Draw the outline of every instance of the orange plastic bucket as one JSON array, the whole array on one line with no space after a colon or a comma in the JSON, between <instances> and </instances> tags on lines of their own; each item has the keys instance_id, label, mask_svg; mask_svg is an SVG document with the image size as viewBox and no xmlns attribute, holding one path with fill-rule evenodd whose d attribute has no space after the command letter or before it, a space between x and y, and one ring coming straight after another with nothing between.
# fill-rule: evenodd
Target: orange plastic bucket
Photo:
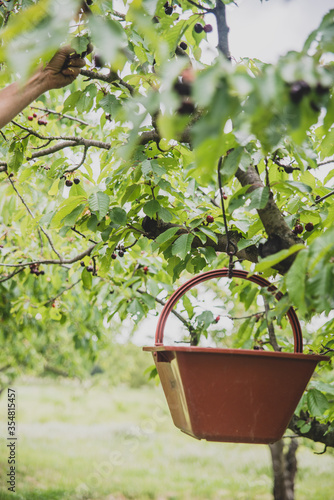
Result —
<instances>
[{"instance_id":1,"label":"orange plastic bucket","mask_svg":"<svg viewBox=\"0 0 334 500\"><path fill-rule=\"evenodd\" d=\"M302 354L303 345L301 327L295 312L291 307L287 313L294 335L294 353L251 350L170 346L163 345L164 328L168 317L176 302L191 288L202 282L210 279L229 276L229 270L224 268L199 274L185 283L173 293L165 305L158 320L154 347L144 347L144 351L151 351L174 423L182 431L196 438L212 441L248 443L272 443L280 439L284 433L299 401L319 361L329 361L327 356ZM276 291L276 287L260 276L249 276L246 271L233 270L232 277L247 279L275 293L275 297L280 300L282 293Z\"/></svg>"}]
</instances>

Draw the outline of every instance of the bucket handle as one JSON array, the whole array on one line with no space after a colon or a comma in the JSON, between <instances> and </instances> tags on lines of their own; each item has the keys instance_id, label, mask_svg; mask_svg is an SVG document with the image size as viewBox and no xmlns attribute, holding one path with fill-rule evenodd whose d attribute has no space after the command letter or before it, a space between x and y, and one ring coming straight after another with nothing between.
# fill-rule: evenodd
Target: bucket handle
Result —
<instances>
[{"instance_id":1,"label":"bucket handle","mask_svg":"<svg viewBox=\"0 0 334 500\"><path fill-rule=\"evenodd\" d=\"M159 346L163 345L163 340L165 325L169 315L174 306L178 301L188 290L202 282L215 278L224 277L229 277L229 269L225 268L208 271L195 276L182 285L173 293L164 306L159 317L155 337L155 345ZM284 295L272 284L261 276L255 275L248 276L247 271L237 270L233 269L232 272L232 277L245 279L263 287L266 287L269 292L275 292L275 299L280 300ZM287 312L288 319L291 325L294 337L294 353L303 353L303 339L300 324L294 309L291 306Z\"/></svg>"}]
</instances>

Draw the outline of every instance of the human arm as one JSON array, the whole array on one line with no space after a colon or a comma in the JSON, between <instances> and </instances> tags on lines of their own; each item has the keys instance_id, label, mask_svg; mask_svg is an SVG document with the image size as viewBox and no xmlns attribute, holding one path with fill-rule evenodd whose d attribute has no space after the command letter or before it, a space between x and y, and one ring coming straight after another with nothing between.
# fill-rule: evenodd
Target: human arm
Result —
<instances>
[{"instance_id":1,"label":"human arm","mask_svg":"<svg viewBox=\"0 0 334 500\"><path fill-rule=\"evenodd\" d=\"M32 77L26 82L22 86L18 83L14 83L0 91L0 129L8 123L19 113L42 94L47 91L56 88L61 88L73 82L80 72L80 70L85 64L84 60L78 56L70 46L65 46L60 48L52 59L44 68L40 67Z\"/></svg>"}]
</instances>

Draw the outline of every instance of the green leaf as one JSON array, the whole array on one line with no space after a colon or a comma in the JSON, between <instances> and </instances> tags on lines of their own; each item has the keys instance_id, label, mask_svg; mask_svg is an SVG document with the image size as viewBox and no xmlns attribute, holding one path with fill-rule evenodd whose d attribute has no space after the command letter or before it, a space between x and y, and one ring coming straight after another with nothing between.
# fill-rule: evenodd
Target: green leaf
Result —
<instances>
[{"instance_id":1,"label":"green leaf","mask_svg":"<svg viewBox=\"0 0 334 500\"><path fill-rule=\"evenodd\" d=\"M24 159L24 153L20 148L16 148L14 151L9 154L8 159L7 161L9 170L11 170L15 172L17 172L19 168L22 164Z\"/></svg>"},{"instance_id":2,"label":"green leaf","mask_svg":"<svg viewBox=\"0 0 334 500\"><path fill-rule=\"evenodd\" d=\"M222 176L222 180L223 184L226 184L235 173L237 170L239 166L239 162L243 151L243 147L238 147L231 151L228 155L228 156L223 159L220 171Z\"/></svg>"},{"instance_id":3,"label":"green leaf","mask_svg":"<svg viewBox=\"0 0 334 500\"><path fill-rule=\"evenodd\" d=\"M155 301L154 297L146 293L142 294L141 295L141 296L143 300L150 310L154 310L156 307Z\"/></svg>"},{"instance_id":4,"label":"green leaf","mask_svg":"<svg viewBox=\"0 0 334 500\"><path fill-rule=\"evenodd\" d=\"M191 249L191 245L194 238L193 234L187 233L189 234L184 234L182 235L173 243L172 248L172 254L177 256L184 260L186 256L190 251Z\"/></svg>"},{"instance_id":5,"label":"green leaf","mask_svg":"<svg viewBox=\"0 0 334 500\"><path fill-rule=\"evenodd\" d=\"M312 380L310 383L310 387L334 396L334 385L331 383L327 383L317 380Z\"/></svg>"},{"instance_id":6,"label":"green leaf","mask_svg":"<svg viewBox=\"0 0 334 500\"><path fill-rule=\"evenodd\" d=\"M89 207L91 211L97 215L99 219L101 219L108 213L110 200L108 195L105 193L101 191L97 191L97 192L91 194L88 199Z\"/></svg>"},{"instance_id":7,"label":"green leaf","mask_svg":"<svg viewBox=\"0 0 334 500\"><path fill-rule=\"evenodd\" d=\"M307 396L307 401L308 407L310 411L311 416L318 417L323 417L325 412L329 407L329 403L326 397L318 390L313 388L308 391Z\"/></svg>"},{"instance_id":8,"label":"green leaf","mask_svg":"<svg viewBox=\"0 0 334 500\"><path fill-rule=\"evenodd\" d=\"M173 227L168 229L162 233L156 238L155 243L156 243L158 247L173 237L177 232L180 228L178 227Z\"/></svg>"},{"instance_id":9,"label":"green leaf","mask_svg":"<svg viewBox=\"0 0 334 500\"><path fill-rule=\"evenodd\" d=\"M122 226L126 224L127 220L127 215L126 211L119 207L113 207L109 212L108 216L109 215L111 222Z\"/></svg>"},{"instance_id":10,"label":"green leaf","mask_svg":"<svg viewBox=\"0 0 334 500\"><path fill-rule=\"evenodd\" d=\"M217 244L218 244L218 236L211 230L206 227L201 227L200 226L199 231L203 233L207 236L213 241Z\"/></svg>"},{"instance_id":11,"label":"green leaf","mask_svg":"<svg viewBox=\"0 0 334 500\"><path fill-rule=\"evenodd\" d=\"M84 209L86 205L82 204L77 207L61 221L64 226L73 226L75 223L77 219Z\"/></svg>"},{"instance_id":12,"label":"green leaf","mask_svg":"<svg viewBox=\"0 0 334 500\"><path fill-rule=\"evenodd\" d=\"M111 115L113 117L117 112L120 107L120 105L118 101L114 95L106 94L99 102L99 104L106 113Z\"/></svg>"},{"instance_id":13,"label":"green leaf","mask_svg":"<svg viewBox=\"0 0 334 500\"><path fill-rule=\"evenodd\" d=\"M89 16L89 25L91 32L93 45L97 48L98 53L107 61L111 63L116 59L118 50L126 44L126 38L125 33L120 23L102 16L97 16Z\"/></svg>"},{"instance_id":14,"label":"green leaf","mask_svg":"<svg viewBox=\"0 0 334 500\"><path fill-rule=\"evenodd\" d=\"M266 187L261 187L256 189L251 193L250 193L249 197L251 201L250 205L246 208L249 210L254 209L264 209L267 204L269 199L269 195L270 191L268 186L264 186Z\"/></svg>"},{"instance_id":15,"label":"green leaf","mask_svg":"<svg viewBox=\"0 0 334 500\"><path fill-rule=\"evenodd\" d=\"M158 212L159 217L165 222L167 223L172 221L173 220L173 216L169 210L164 207L160 207L159 211Z\"/></svg>"},{"instance_id":16,"label":"green leaf","mask_svg":"<svg viewBox=\"0 0 334 500\"><path fill-rule=\"evenodd\" d=\"M250 246L257 244L262 238L262 236L260 235L256 235L249 239L242 239L238 242L237 247L238 245L238 250L241 250Z\"/></svg>"},{"instance_id":17,"label":"green leaf","mask_svg":"<svg viewBox=\"0 0 334 500\"><path fill-rule=\"evenodd\" d=\"M143 207L143 210L146 215L151 218L153 218L160 209L161 208L159 203L155 200L150 200L150 201L146 203Z\"/></svg>"},{"instance_id":18,"label":"green leaf","mask_svg":"<svg viewBox=\"0 0 334 500\"><path fill-rule=\"evenodd\" d=\"M308 193L308 194L312 193L312 187L304 183L296 181L285 181L285 184L293 187L299 191L303 193Z\"/></svg>"},{"instance_id":19,"label":"green leaf","mask_svg":"<svg viewBox=\"0 0 334 500\"><path fill-rule=\"evenodd\" d=\"M303 314L306 310L305 295L305 284L307 268L308 258L308 250L304 249L299 252L296 258L288 272L285 279L288 292L292 302L300 309Z\"/></svg>"},{"instance_id":20,"label":"green leaf","mask_svg":"<svg viewBox=\"0 0 334 500\"><path fill-rule=\"evenodd\" d=\"M86 202L86 198L82 196L77 196L75 197L71 197L65 200L61 205L58 210L53 217L50 224L50 228L56 228L61 226L64 219L64 218L80 205L84 202Z\"/></svg>"},{"instance_id":21,"label":"green leaf","mask_svg":"<svg viewBox=\"0 0 334 500\"><path fill-rule=\"evenodd\" d=\"M87 50L87 47L89 43L89 38L84 35L82 36L78 36L74 38L71 42L71 46L76 52L76 53L81 55L81 54Z\"/></svg>"},{"instance_id":22,"label":"green leaf","mask_svg":"<svg viewBox=\"0 0 334 500\"><path fill-rule=\"evenodd\" d=\"M300 250L305 249L305 246L302 244L296 244L289 248L290 249L282 250L261 260L255 267L254 272L261 272L272 267L286 258Z\"/></svg>"},{"instance_id":23,"label":"green leaf","mask_svg":"<svg viewBox=\"0 0 334 500\"><path fill-rule=\"evenodd\" d=\"M310 431L310 430L312 426L311 422L307 422L303 424L300 428L300 432L304 434Z\"/></svg>"},{"instance_id":24,"label":"green leaf","mask_svg":"<svg viewBox=\"0 0 334 500\"><path fill-rule=\"evenodd\" d=\"M83 282L83 287L86 289L91 289L92 285L92 273L88 272L86 268L84 268L81 274L82 284Z\"/></svg>"},{"instance_id":25,"label":"green leaf","mask_svg":"<svg viewBox=\"0 0 334 500\"><path fill-rule=\"evenodd\" d=\"M63 105L63 113L65 113L70 110L74 110L76 106L76 105L79 100L81 96L81 92L79 91L75 91L77 92L70 93L70 94L65 101Z\"/></svg>"}]
</instances>

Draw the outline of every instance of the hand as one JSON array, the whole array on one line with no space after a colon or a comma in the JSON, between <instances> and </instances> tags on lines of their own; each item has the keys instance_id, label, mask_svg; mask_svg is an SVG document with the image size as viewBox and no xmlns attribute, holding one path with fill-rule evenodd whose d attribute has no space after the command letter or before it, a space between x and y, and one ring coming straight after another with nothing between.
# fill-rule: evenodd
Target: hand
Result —
<instances>
[{"instance_id":1,"label":"hand","mask_svg":"<svg viewBox=\"0 0 334 500\"><path fill-rule=\"evenodd\" d=\"M67 45L60 48L48 64L41 71L41 76L48 91L49 90L63 87L73 82L80 73L80 69L86 65L85 61L68 45Z\"/></svg>"}]
</instances>

